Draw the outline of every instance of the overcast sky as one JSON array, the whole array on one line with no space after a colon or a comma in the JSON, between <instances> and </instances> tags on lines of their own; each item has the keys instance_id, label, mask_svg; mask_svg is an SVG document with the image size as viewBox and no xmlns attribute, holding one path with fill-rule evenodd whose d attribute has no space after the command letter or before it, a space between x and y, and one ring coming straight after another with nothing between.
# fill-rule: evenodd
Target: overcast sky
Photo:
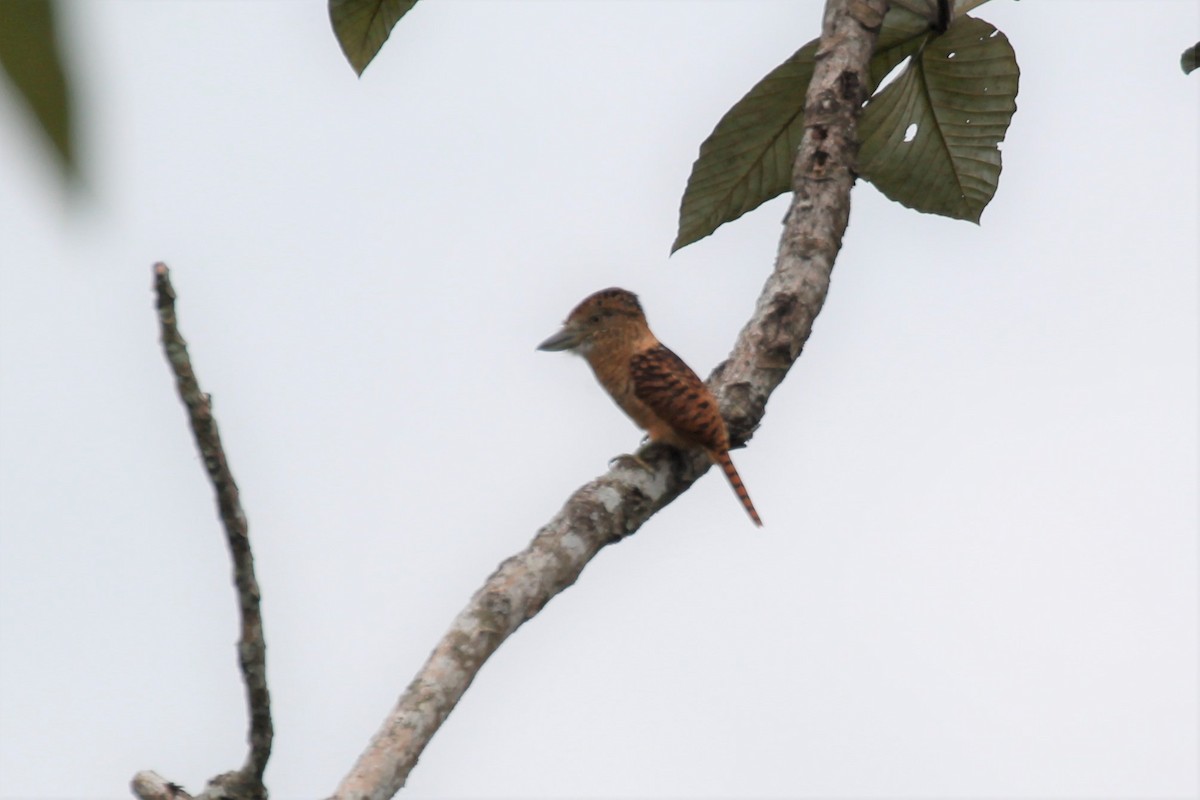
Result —
<instances>
[{"instance_id":1,"label":"overcast sky","mask_svg":"<svg viewBox=\"0 0 1200 800\"><path fill-rule=\"evenodd\" d=\"M533 350L583 295L614 284L638 291L657 334L703 375L726 355L772 266L785 203L781 198L668 259L681 192L699 144L731 103L820 29L819 2L424 2L406 18L360 81L344 61L319 2L109 2L69 4L64 42L78 91L86 198L68 201L11 90L0 92L0 798L118 798L137 769L153 769L192 790L244 760L245 725L229 564L212 497L157 341L149 267L160 258L172 267L182 328L217 414L250 523L262 589L277 737L266 780L278 800L328 795L467 598L501 560L521 549L575 488L640 439L577 358ZM1198 165L1200 74L1182 75L1178 55L1200 35L1195 2L995 2L975 11L1009 35L1023 72L999 190L978 226L909 212L860 182L825 311L750 446L734 457L767 527L757 531L714 471L627 541L605 550L573 585L496 653L411 774L410 797L1195 797L1198 787Z\"/></svg>"}]
</instances>

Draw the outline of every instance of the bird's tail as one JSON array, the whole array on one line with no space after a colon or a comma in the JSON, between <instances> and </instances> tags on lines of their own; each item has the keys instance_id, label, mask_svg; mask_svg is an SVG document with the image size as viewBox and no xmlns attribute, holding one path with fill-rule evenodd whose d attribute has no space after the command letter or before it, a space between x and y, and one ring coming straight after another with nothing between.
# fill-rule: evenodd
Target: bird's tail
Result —
<instances>
[{"instance_id":1,"label":"bird's tail","mask_svg":"<svg viewBox=\"0 0 1200 800\"><path fill-rule=\"evenodd\" d=\"M728 451L713 454L714 460L720 465L733 489L747 512L755 524L761 528L763 524L733 463Z\"/></svg>"}]
</instances>

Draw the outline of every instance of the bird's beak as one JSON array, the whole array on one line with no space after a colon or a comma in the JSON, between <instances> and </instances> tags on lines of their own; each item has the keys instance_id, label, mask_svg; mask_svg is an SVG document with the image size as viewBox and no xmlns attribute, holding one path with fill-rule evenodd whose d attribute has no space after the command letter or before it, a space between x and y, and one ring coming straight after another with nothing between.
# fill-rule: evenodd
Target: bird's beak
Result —
<instances>
[{"instance_id":1,"label":"bird's beak","mask_svg":"<svg viewBox=\"0 0 1200 800\"><path fill-rule=\"evenodd\" d=\"M537 349L543 351L560 351L573 349L579 346L580 340L579 332L565 325L559 332L553 335L538 345Z\"/></svg>"}]
</instances>

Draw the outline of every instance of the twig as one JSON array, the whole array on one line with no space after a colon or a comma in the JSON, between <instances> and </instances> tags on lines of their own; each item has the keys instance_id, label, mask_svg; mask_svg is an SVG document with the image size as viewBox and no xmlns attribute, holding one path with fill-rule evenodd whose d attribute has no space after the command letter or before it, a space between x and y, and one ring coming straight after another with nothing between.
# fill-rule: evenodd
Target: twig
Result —
<instances>
[{"instance_id":1,"label":"twig","mask_svg":"<svg viewBox=\"0 0 1200 800\"><path fill-rule=\"evenodd\" d=\"M247 695L249 723L249 751L242 769L215 777L201 796L267 797L262 778L270 753L273 735L265 660L265 645L260 607L260 594L255 575L247 522L212 413L211 398L201 390L191 364L186 343L179 331L175 311L175 294L166 264L158 263L154 265L154 287L164 353L175 377L179 394L185 405L196 443L215 491L220 516L232 556L241 622L238 655ZM154 773L139 773L139 778Z\"/></svg>"},{"instance_id":2,"label":"twig","mask_svg":"<svg viewBox=\"0 0 1200 800\"><path fill-rule=\"evenodd\" d=\"M387 800L402 787L423 750L473 680L483 663L509 635L573 582L600 549L636 531L645 520L689 487L710 465L700 452L677 460L659 449L641 452L653 472L620 465L577 490L524 551L502 563L460 613L334 794L338 800ZM709 378L735 440L747 441L762 418L768 398L798 358L827 294L831 271L847 225L857 149L857 115L865 98L869 61L887 5L886 0L827 0L821 45L806 100L806 132L796 158L793 179L795 193L785 221L775 267L760 296L754 314L739 335L731 355Z\"/></svg>"},{"instance_id":3,"label":"twig","mask_svg":"<svg viewBox=\"0 0 1200 800\"><path fill-rule=\"evenodd\" d=\"M178 785L168 781L157 773L150 771L143 771L136 774L131 782L131 787L135 795L142 800L194 800L191 796Z\"/></svg>"}]
</instances>

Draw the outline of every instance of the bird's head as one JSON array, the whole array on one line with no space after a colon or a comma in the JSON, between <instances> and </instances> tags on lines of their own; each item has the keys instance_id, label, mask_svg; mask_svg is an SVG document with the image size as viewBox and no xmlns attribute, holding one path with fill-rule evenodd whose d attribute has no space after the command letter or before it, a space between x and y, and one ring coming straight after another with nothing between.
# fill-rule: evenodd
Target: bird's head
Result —
<instances>
[{"instance_id":1,"label":"bird's head","mask_svg":"<svg viewBox=\"0 0 1200 800\"><path fill-rule=\"evenodd\" d=\"M547 339L538 346L538 350L551 351L576 350L585 356L595 345L609 342L620 342L637 339L649 334L646 319L636 295L626 290L618 288L609 288L595 293L586 298L572 310L560 331Z\"/></svg>"}]
</instances>

